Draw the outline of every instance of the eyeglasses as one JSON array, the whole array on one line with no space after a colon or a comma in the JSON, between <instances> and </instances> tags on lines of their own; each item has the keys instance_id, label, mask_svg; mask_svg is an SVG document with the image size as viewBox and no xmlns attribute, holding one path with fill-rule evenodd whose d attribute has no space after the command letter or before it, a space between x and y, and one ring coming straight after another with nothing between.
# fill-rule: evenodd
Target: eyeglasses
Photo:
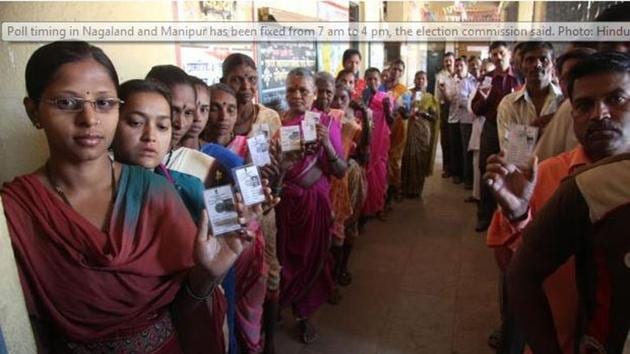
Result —
<instances>
[{"instance_id":1,"label":"eyeglasses","mask_svg":"<svg viewBox=\"0 0 630 354\"><path fill-rule=\"evenodd\" d=\"M75 97L59 97L61 98L49 99L42 99L43 102L53 105L58 109L65 112L74 113L82 112L85 108L85 103L90 103L96 112L101 113L107 113L114 109L117 109L119 105L124 104L124 101L117 98L100 98L93 100L86 99Z\"/></svg>"}]
</instances>

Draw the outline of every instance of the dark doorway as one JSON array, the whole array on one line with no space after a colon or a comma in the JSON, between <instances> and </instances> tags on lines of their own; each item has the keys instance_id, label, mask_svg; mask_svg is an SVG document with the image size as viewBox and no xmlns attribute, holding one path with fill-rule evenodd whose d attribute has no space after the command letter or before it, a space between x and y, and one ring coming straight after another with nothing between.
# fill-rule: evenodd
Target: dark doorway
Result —
<instances>
[{"instance_id":1,"label":"dark doorway","mask_svg":"<svg viewBox=\"0 0 630 354\"><path fill-rule=\"evenodd\" d=\"M428 84L427 91L433 93L435 88L435 75L441 70L444 56L445 52L445 43L441 42L429 42L427 50L427 72Z\"/></svg>"}]
</instances>

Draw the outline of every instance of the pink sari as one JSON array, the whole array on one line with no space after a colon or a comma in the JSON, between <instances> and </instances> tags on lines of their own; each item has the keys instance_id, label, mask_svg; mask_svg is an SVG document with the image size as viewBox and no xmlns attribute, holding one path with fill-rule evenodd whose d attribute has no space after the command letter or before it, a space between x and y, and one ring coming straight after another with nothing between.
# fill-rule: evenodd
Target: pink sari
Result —
<instances>
[{"instance_id":1,"label":"pink sari","mask_svg":"<svg viewBox=\"0 0 630 354\"><path fill-rule=\"evenodd\" d=\"M282 266L280 301L281 305L291 305L296 316L303 318L310 317L320 306L326 302L332 291L334 284L331 274L332 261L329 252L333 219L331 209L329 176L332 170L324 150L321 146L316 155L306 155L288 171L285 178L281 202L277 207L278 245L278 257ZM322 114L321 123L328 126L330 139L338 155L342 156L341 133L340 126L326 114ZM324 173L314 184L307 188L302 187L298 182L315 165ZM283 120L283 126L299 125L304 116Z\"/></svg>"},{"instance_id":2,"label":"pink sari","mask_svg":"<svg viewBox=\"0 0 630 354\"><path fill-rule=\"evenodd\" d=\"M261 226L257 221L253 221L248 224L248 229L255 231L255 239L253 245L244 251L236 262L236 293L237 311L236 318L238 329L238 334L243 352L254 353L262 352L263 344L261 334L263 309L264 301L266 296L268 267L264 260L265 241ZM247 161L249 153L247 143L247 137L238 135L226 147Z\"/></svg>"},{"instance_id":3,"label":"pink sari","mask_svg":"<svg viewBox=\"0 0 630 354\"><path fill-rule=\"evenodd\" d=\"M384 209L387 189L387 182L388 162L390 146L390 129L386 121L383 106L383 99L389 96L385 93L381 92L377 92L373 97L370 103L369 107L373 112L373 126L370 150L370 159L367 167L368 195L363 208L363 214L367 216L373 216Z\"/></svg>"}]
</instances>

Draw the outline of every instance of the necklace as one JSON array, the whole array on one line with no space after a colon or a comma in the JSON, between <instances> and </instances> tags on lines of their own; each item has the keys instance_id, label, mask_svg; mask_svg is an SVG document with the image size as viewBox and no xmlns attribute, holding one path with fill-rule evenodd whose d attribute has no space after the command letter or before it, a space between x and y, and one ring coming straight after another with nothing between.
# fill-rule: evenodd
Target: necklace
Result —
<instances>
[{"instance_id":1,"label":"necklace","mask_svg":"<svg viewBox=\"0 0 630 354\"><path fill-rule=\"evenodd\" d=\"M48 160L45 165L45 173L47 178L51 184L55 191L68 206L72 207L72 205L61 187L53 177L51 171L50 166ZM114 161L110 159L111 163L111 175L112 197L112 203L114 202L116 194L116 189L117 189L115 177Z\"/></svg>"}]
</instances>

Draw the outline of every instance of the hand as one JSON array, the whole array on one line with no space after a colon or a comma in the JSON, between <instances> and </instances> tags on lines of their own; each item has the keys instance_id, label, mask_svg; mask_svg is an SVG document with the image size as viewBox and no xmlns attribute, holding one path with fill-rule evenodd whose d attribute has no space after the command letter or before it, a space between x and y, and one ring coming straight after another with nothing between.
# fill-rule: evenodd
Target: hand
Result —
<instances>
[{"instance_id":1,"label":"hand","mask_svg":"<svg viewBox=\"0 0 630 354\"><path fill-rule=\"evenodd\" d=\"M277 179L281 172L280 162L281 160L281 154L279 142L275 140L270 142L269 149L269 153L271 164L266 165L261 168L261 176L267 179L273 183Z\"/></svg>"},{"instance_id":2,"label":"hand","mask_svg":"<svg viewBox=\"0 0 630 354\"><path fill-rule=\"evenodd\" d=\"M355 100L351 100L348 106L354 110L360 110L365 109L363 103Z\"/></svg>"},{"instance_id":3,"label":"hand","mask_svg":"<svg viewBox=\"0 0 630 354\"><path fill-rule=\"evenodd\" d=\"M530 124L531 126L538 127L542 129L550 122L554 115L553 113L549 114L538 117Z\"/></svg>"},{"instance_id":4,"label":"hand","mask_svg":"<svg viewBox=\"0 0 630 354\"><path fill-rule=\"evenodd\" d=\"M489 86L485 87L479 87L478 91L484 99L487 99L489 95L492 88L492 86Z\"/></svg>"},{"instance_id":5,"label":"hand","mask_svg":"<svg viewBox=\"0 0 630 354\"><path fill-rule=\"evenodd\" d=\"M218 238L208 232L208 218L206 210L204 209L198 224L198 232L194 250L194 258L196 263L204 268L213 278L217 278L223 275L229 270L245 248L249 246L253 237L249 230L242 233L234 233ZM237 203L237 209L239 212L239 223L245 224L245 219L241 215L243 208L243 204Z\"/></svg>"},{"instance_id":6,"label":"hand","mask_svg":"<svg viewBox=\"0 0 630 354\"><path fill-rule=\"evenodd\" d=\"M329 146L332 144L331 143L329 135L329 131L328 127L319 123L316 125L318 141L325 146Z\"/></svg>"},{"instance_id":7,"label":"hand","mask_svg":"<svg viewBox=\"0 0 630 354\"><path fill-rule=\"evenodd\" d=\"M500 155L491 155L487 161L486 171L483 177L484 182L490 187L497 201L502 208L507 217L511 220L517 219L526 213L535 188L538 163L537 157L533 157L528 168L521 170L512 164L508 164L505 159L505 152L501 151Z\"/></svg>"},{"instance_id":8,"label":"hand","mask_svg":"<svg viewBox=\"0 0 630 354\"><path fill-rule=\"evenodd\" d=\"M385 114L391 113L391 102L389 98L390 97L385 97L382 102L384 113L385 111Z\"/></svg>"},{"instance_id":9,"label":"hand","mask_svg":"<svg viewBox=\"0 0 630 354\"><path fill-rule=\"evenodd\" d=\"M403 107L398 107L398 110L397 108L396 113L399 118L400 119L404 120L408 118L408 116L405 108Z\"/></svg>"},{"instance_id":10,"label":"hand","mask_svg":"<svg viewBox=\"0 0 630 354\"><path fill-rule=\"evenodd\" d=\"M261 204L262 211L260 211L264 214L275 207L280 201L280 197L273 194L273 190L272 189L269 185L269 181L265 179L262 180L263 186L263 188L265 196L265 201Z\"/></svg>"}]
</instances>

